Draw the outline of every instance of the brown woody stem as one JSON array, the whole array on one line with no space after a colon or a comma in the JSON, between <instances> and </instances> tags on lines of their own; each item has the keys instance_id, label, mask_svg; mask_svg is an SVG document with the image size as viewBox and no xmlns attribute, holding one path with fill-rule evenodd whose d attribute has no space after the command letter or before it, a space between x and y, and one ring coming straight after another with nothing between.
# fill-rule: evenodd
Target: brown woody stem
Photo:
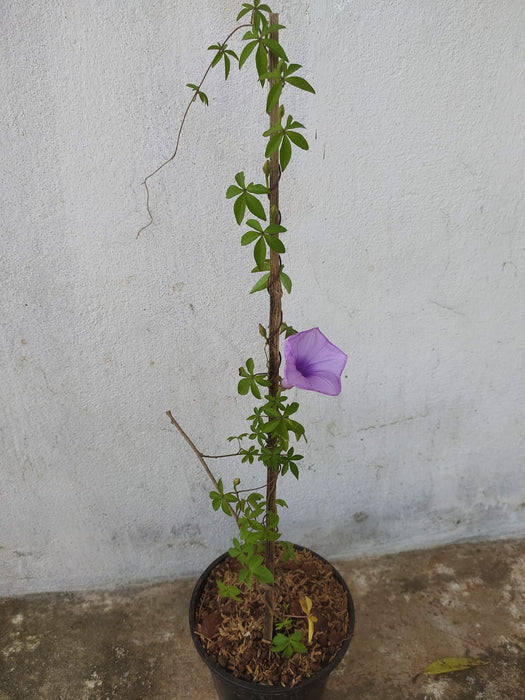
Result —
<instances>
[{"instance_id":1,"label":"brown woody stem","mask_svg":"<svg viewBox=\"0 0 525 700\"><path fill-rule=\"evenodd\" d=\"M269 393L273 398L278 395L280 387L279 369L280 365L280 329L282 322L282 311L281 304L282 290L280 278L280 255L275 251L270 249L270 272L268 286L270 308L269 317L268 348L269 355L268 364L268 376L270 383ZM280 177L279 162L279 153L277 149L270 157L269 188L269 216L270 224L280 224L279 199L279 181ZM267 466L266 505L266 519L276 512L276 490L279 471ZM271 585L266 589L265 600L264 639L269 640L273 639L274 595L273 586ZM266 541L265 564L272 574L275 575L275 541ZM277 125L279 118L279 102L270 111L270 127ZM273 72L277 69L278 58L273 54L269 52L269 73ZM278 24L279 17L278 13L271 13L270 18L270 25ZM275 438L269 437L268 447L271 451L275 446ZM278 31L274 31L271 35L272 40L278 41ZM270 90L276 81L270 78Z\"/></svg>"}]
</instances>

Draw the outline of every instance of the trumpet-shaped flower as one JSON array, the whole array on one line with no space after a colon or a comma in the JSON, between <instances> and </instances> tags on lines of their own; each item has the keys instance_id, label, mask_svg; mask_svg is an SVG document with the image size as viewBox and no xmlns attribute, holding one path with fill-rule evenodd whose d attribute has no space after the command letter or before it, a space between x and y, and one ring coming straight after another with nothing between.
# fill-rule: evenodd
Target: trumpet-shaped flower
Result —
<instances>
[{"instance_id":1,"label":"trumpet-shaped flower","mask_svg":"<svg viewBox=\"0 0 525 700\"><path fill-rule=\"evenodd\" d=\"M283 374L282 385L284 389L295 387L335 396L341 392L341 376L347 361L347 355L325 337L326 336L316 327L309 330L297 333L284 340L284 348L285 364Z\"/></svg>"}]
</instances>

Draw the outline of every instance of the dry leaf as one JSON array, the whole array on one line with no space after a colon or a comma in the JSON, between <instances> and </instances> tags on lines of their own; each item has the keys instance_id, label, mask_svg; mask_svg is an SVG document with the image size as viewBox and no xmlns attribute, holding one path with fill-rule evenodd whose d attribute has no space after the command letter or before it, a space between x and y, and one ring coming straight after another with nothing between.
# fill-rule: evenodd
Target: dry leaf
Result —
<instances>
[{"instance_id":1,"label":"dry leaf","mask_svg":"<svg viewBox=\"0 0 525 700\"><path fill-rule=\"evenodd\" d=\"M481 665L486 665L488 662L480 660L461 657L447 657L433 662L424 669L423 673L427 675L433 675L467 669L473 667Z\"/></svg>"},{"instance_id":2,"label":"dry leaf","mask_svg":"<svg viewBox=\"0 0 525 700\"><path fill-rule=\"evenodd\" d=\"M299 600L302 609L306 616L308 620L308 641L309 645L312 641L314 632L314 623L317 622L317 618L311 613L312 605L311 599L307 596L302 596Z\"/></svg>"}]
</instances>

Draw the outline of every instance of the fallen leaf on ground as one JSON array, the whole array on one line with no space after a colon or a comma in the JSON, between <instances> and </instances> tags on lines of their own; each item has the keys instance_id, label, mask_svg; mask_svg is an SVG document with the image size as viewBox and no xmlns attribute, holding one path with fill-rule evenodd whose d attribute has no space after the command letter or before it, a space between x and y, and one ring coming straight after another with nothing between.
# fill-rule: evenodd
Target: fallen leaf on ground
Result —
<instances>
[{"instance_id":1,"label":"fallen leaf on ground","mask_svg":"<svg viewBox=\"0 0 525 700\"><path fill-rule=\"evenodd\" d=\"M485 665L489 662L477 659L473 659L461 657L447 657L433 662L424 669L423 673L427 675L433 675L452 672L462 670L481 665Z\"/></svg>"}]
</instances>

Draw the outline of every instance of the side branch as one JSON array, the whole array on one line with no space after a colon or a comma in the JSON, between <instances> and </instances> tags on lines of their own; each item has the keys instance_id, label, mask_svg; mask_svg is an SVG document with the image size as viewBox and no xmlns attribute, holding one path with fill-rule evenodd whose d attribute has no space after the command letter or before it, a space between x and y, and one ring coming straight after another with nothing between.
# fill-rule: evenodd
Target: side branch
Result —
<instances>
[{"instance_id":1,"label":"side branch","mask_svg":"<svg viewBox=\"0 0 525 700\"><path fill-rule=\"evenodd\" d=\"M217 490L219 491L219 487L218 483L206 462L202 453L198 449L190 438L175 419L169 410L165 412L171 422L177 429L184 438L193 451ZM228 506L230 513L237 523L239 519L229 503L228 502Z\"/></svg>"}]
</instances>

